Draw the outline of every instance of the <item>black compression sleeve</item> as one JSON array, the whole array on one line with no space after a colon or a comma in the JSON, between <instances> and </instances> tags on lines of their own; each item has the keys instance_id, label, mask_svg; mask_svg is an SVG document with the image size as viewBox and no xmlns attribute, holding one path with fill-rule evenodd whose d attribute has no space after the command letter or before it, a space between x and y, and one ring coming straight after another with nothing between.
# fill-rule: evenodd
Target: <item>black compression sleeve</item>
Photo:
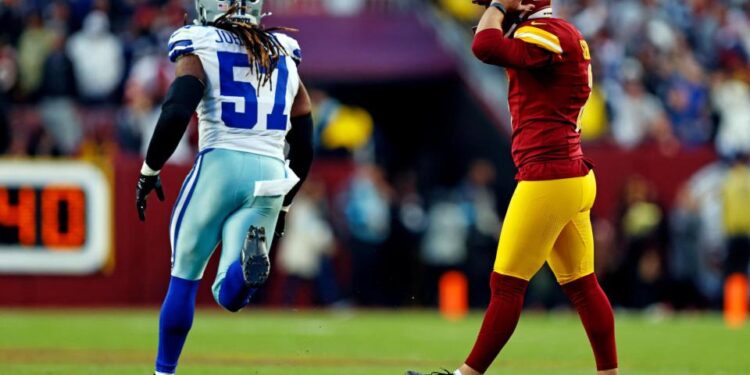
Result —
<instances>
[{"instance_id":1,"label":"black compression sleeve","mask_svg":"<svg viewBox=\"0 0 750 375\"><path fill-rule=\"evenodd\" d=\"M294 197L297 193L308 175L313 159L313 122L312 115L308 114L291 118L292 127L285 138L289 144L289 151L288 158L290 162L290 167L300 179L299 183L286 195L283 203L285 207L291 204Z\"/></svg>"},{"instance_id":2,"label":"black compression sleeve","mask_svg":"<svg viewBox=\"0 0 750 375\"><path fill-rule=\"evenodd\" d=\"M172 84L162 107L162 111L150 142L146 156L146 164L153 170L160 170L177 147L203 95L204 85L200 80L193 76L179 76Z\"/></svg>"}]
</instances>

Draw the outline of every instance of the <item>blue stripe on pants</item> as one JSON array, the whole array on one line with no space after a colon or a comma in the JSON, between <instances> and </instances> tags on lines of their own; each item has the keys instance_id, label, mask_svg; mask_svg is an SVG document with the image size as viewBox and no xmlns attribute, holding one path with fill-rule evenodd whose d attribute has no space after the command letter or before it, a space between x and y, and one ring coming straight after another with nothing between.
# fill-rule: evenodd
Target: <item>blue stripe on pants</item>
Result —
<instances>
[{"instance_id":1,"label":"blue stripe on pants","mask_svg":"<svg viewBox=\"0 0 750 375\"><path fill-rule=\"evenodd\" d=\"M191 186L185 201L181 208L177 218L174 235L174 246L176 249L179 236L180 226L187 208L195 190L198 180L200 177L200 168L202 160L202 156L199 160L198 165L196 172L196 177L194 182Z\"/></svg>"},{"instance_id":2,"label":"blue stripe on pants","mask_svg":"<svg viewBox=\"0 0 750 375\"><path fill-rule=\"evenodd\" d=\"M199 180L204 155L214 149L206 149L199 153L196 159L195 165L186 179L185 183L182 188L179 195L172 214L172 221L175 221L174 214L180 204L181 201L186 188L188 189L187 195L179 210L175 223L170 223L170 229L174 224L174 228L172 234L172 264L174 264L175 257L181 224L188 206ZM195 177L191 183L191 179L195 174Z\"/></svg>"}]
</instances>

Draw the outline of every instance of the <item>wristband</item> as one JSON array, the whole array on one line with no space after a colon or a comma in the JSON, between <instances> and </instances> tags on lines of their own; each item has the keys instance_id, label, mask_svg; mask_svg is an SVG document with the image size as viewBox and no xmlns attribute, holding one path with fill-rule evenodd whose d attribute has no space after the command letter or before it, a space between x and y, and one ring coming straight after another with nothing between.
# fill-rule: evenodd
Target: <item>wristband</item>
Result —
<instances>
[{"instance_id":1,"label":"wristband","mask_svg":"<svg viewBox=\"0 0 750 375\"><path fill-rule=\"evenodd\" d=\"M145 161L142 166L141 171L140 173L145 176L154 176L158 175L160 171L151 169L147 164Z\"/></svg>"},{"instance_id":2,"label":"wristband","mask_svg":"<svg viewBox=\"0 0 750 375\"><path fill-rule=\"evenodd\" d=\"M503 15L507 15L507 11L506 9L501 3L492 1L494 2L490 3L490 7L493 7L503 13Z\"/></svg>"}]
</instances>

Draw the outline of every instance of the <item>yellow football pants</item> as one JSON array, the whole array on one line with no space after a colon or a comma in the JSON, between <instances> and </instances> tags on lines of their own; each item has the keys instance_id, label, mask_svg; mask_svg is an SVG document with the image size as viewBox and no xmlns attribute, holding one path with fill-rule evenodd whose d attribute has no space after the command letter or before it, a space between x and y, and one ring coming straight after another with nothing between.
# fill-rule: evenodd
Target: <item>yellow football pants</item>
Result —
<instances>
[{"instance_id":1,"label":"yellow football pants","mask_svg":"<svg viewBox=\"0 0 750 375\"><path fill-rule=\"evenodd\" d=\"M584 177L542 181L522 181L518 184L507 211L500 237L494 271L501 274L529 280L533 277L546 261L550 266L560 284L565 284L594 273L594 244L590 213L596 197L596 180L593 171Z\"/></svg>"}]
</instances>

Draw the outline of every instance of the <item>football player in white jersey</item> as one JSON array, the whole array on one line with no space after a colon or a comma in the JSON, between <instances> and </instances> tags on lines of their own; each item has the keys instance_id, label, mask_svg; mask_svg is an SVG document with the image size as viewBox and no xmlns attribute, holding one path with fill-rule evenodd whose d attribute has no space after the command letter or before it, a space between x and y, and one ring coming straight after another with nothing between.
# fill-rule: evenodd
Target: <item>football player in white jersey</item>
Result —
<instances>
[{"instance_id":1,"label":"football player in white jersey","mask_svg":"<svg viewBox=\"0 0 750 375\"><path fill-rule=\"evenodd\" d=\"M137 187L136 205L141 220L145 220L146 198L154 190L160 200L165 200L158 172L176 148L194 112L199 113L199 152L192 170L185 179L172 213L170 228L172 263L170 284L161 310L156 375L174 374L182 348L192 324L197 287L211 255L220 242L222 249L217 276L212 288L216 301L227 310L235 312L247 305L256 289L266 281L270 268L268 250L274 237L283 235L284 219L294 196L308 173L312 160L312 121L310 100L297 71L301 58L300 47L294 39L278 32L289 29L264 29L261 25L263 0L196 0L198 18L194 25L182 27L169 40L169 59L176 63L176 78L169 91L147 152ZM288 142L288 156L284 151Z\"/></svg>"}]
</instances>

